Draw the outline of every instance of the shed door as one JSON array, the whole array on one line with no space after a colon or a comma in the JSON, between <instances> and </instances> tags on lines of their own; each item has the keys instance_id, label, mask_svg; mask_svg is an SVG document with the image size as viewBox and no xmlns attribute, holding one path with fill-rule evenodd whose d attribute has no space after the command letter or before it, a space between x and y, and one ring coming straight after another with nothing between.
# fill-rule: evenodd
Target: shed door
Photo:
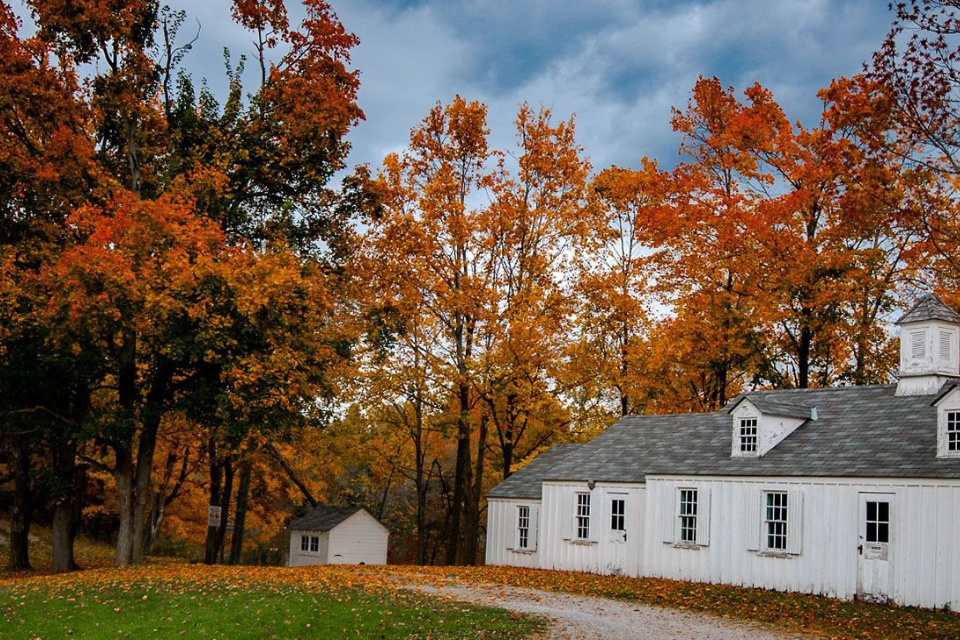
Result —
<instances>
[{"instance_id":1,"label":"shed door","mask_svg":"<svg viewBox=\"0 0 960 640\"><path fill-rule=\"evenodd\" d=\"M861 599L871 601L887 601L890 597L892 585L893 523L892 519L894 515L893 494L859 493L859 500L858 585L858 595Z\"/></svg>"},{"instance_id":2,"label":"shed door","mask_svg":"<svg viewBox=\"0 0 960 640\"><path fill-rule=\"evenodd\" d=\"M626 556L626 541L627 537L626 526L626 512L627 494L609 494L609 533L607 549L607 572L614 575L620 575L624 572Z\"/></svg>"}]
</instances>

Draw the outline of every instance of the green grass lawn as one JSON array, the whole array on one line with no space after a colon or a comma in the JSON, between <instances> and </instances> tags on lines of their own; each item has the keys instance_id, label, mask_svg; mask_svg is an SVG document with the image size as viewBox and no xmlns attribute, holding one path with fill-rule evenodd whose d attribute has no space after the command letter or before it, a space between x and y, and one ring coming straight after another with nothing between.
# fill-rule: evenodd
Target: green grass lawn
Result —
<instances>
[{"instance_id":1,"label":"green grass lawn","mask_svg":"<svg viewBox=\"0 0 960 640\"><path fill-rule=\"evenodd\" d=\"M0 585L0 637L4 640L27 640L75 638L86 640L141 639L331 639L335 638L394 639L522 639L543 629L540 620L503 611L444 602L403 592L367 591L351 588L318 592L291 584L268 583L239 586L228 583L182 583L145 580L126 580L112 584L72 584L67 587L36 585L27 589Z\"/></svg>"}]
</instances>

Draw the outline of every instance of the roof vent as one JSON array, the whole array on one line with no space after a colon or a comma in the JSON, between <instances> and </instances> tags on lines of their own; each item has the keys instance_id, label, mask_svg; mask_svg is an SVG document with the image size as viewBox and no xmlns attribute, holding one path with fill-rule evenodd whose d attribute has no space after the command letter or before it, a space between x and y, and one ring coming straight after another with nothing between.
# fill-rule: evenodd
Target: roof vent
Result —
<instances>
[{"instance_id":1,"label":"roof vent","mask_svg":"<svg viewBox=\"0 0 960 640\"><path fill-rule=\"evenodd\" d=\"M900 396L935 394L946 382L960 377L960 316L933 294L923 295L896 323L901 327L900 350L900 377L896 394Z\"/></svg>"}]
</instances>

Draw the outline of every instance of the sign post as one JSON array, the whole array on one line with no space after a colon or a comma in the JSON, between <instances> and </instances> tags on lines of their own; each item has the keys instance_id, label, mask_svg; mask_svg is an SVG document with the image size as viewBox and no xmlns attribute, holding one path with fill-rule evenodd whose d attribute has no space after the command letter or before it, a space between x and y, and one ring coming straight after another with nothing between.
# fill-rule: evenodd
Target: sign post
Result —
<instances>
[{"instance_id":1,"label":"sign post","mask_svg":"<svg viewBox=\"0 0 960 640\"><path fill-rule=\"evenodd\" d=\"M212 505L208 507L208 527L219 527L221 523L221 507L219 506Z\"/></svg>"}]
</instances>

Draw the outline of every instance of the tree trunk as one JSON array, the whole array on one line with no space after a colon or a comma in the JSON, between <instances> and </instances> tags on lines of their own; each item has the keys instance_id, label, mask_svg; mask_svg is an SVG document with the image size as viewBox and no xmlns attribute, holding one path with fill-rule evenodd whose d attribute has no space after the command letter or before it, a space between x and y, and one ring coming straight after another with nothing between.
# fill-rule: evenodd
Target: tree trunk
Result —
<instances>
[{"instance_id":1,"label":"tree trunk","mask_svg":"<svg viewBox=\"0 0 960 640\"><path fill-rule=\"evenodd\" d=\"M465 381L461 381L458 385L459 411L458 420L458 437L453 500L450 506L451 512L451 518L446 561L448 565L454 565L458 563L459 552L462 546L461 533L461 526L462 516L465 512L467 503L467 494L471 489L471 469L472 461L470 441L471 431L469 421L469 387Z\"/></svg>"},{"instance_id":2,"label":"tree trunk","mask_svg":"<svg viewBox=\"0 0 960 640\"><path fill-rule=\"evenodd\" d=\"M60 494L56 498L52 524L53 569L55 573L64 573L79 569L74 556L74 544L79 527L79 522L86 479L85 469L76 465L77 447L75 442L70 441L55 446L53 460L57 475L62 482Z\"/></svg>"},{"instance_id":3,"label":"tree trunk","mask_svg":"<svg viewBox=\"0 0 960 640\"><path fill-rule=\"evenodd\" d=\"M216 562L223 563L223 559L224 544L229 523L229 514L232 497L234 474L234 469L230 458L226 457L224 461L224 479L223 488L220 505L222 515L220 525L216 530L215 543L215 554Z\"/></svg>"},{"instance_id":4,"label":"tree trunk","mask_svg":"<svg viewBox=\"0 0 960 640\"><path fill-rule=\"evenodd\" d=\"M133 543L133 474L132 452L127 446L114 446L116 460L114 475L119 505L119 526L115 560L115 566L121 566L129 565L132 561Z\"/></svg>"},{"instance_id":5,"label":"tree trunk","mask_svg":"<svg viewBox=\"0 0 960 640\"><path fill-rule=\"evenodd\" d=\"M229 564L234 565L240 564L245 530L245 519L248 506L249 494L252 471L252 462L248 459L241 463L240 476L236 502L236 511L229 560Z\"/></svg>"},{"instance_id":6,"label":"tree trunk","mask_svg":"<svg viewBox=\"0 0 960 640\"><path fill-rule=\"evenodd\" d=\"M486 448L486 441L488 433L488 420L486 416L481 419L478 433L477 458L472 487L467 497L466 514L467 514L464 539L464 551L463 564L473 566L477 564L477 555L479 543L480 517L480 505L482 490L483 470Z\"/></svg>"},{"instance_id":7,"label":"tree trunk","mask_svg":"<svg viewBox=\"0 0 960 640\"><path fill-rule=\"evenodd\" d=\"M809 326L805 325L801 328L800 335L800 339L798 347L798 388L808 388L809 382L810 355L812 340L812 332Z\"/></svg>"},{"instance_id":8,"label":"tree trunk","mask_svg":"<svg viewBox=\"0 0 960 640\"><path fill-rule=\"evenodd\" d=\"M208 452L210 473L209 506L221 506L221 496L223 476L223 469L217 451L216 441L211 437L208 443ZM207 530L205 554L204 562L209 565L216 563L217 551L216 544L217 526L208 526ZM223 517L221 510L221 518Z\"/></svg>"},{"instance_id":9,"label":"tree trunk","mask_svg":"<svg viewBox=\"0 0 960 640\"><path fill-rule=\"evenodd\" d=\"M113 446L115 457L114 475L119 505L119 527L115 561L116 566L130 565L133 561L134 509L134 477L133 444L136 431L137 375L137 333L129 328L123 331L122 343L119 347L118 388L118 401L122 419L127 430L127 434L121 434Z\"/></svg>"},{"instance_id":10,"label":"tree trunk","mask_svg":"<svg viewBox=\"0 0 960 640\"><path fill-rule=\"evenodd\" d=\"M24 442L13 440L9 446L9 461L14 483L14 493L10 516L10 542L8 562L7 568L12 571L28 571L32 569L29 559L29 532L32 521L33 508L31 483L29 463L29 454Z\"/></svg>"}]
</instances>

